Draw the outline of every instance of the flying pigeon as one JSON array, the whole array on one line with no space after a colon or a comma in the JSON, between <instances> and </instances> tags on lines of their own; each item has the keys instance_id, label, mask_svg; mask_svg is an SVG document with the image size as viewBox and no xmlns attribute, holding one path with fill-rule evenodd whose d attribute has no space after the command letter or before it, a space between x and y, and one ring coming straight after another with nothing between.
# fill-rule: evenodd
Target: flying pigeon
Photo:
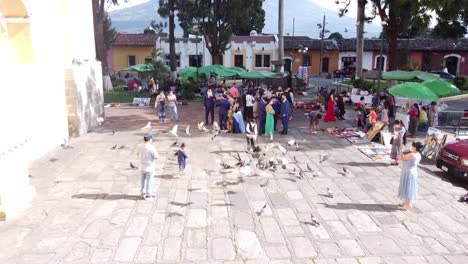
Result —
<instances>
[{"instance_id":1,"label":"flying pigeon","mask_svg":"<svg viewBox=\"0 0 468 264\"><path fill-rule=\"evenodd\" d=\"M190 130L190 125L188 125L185 130L185 132L187 135L191 135Z\"/></svg>"},{"instance_id":2,"label":"flying pigeon","mask_svg":"<svg viewBox=\"0 0 468 264\"><path fill-rule=\"evenodd\" d=\"M102 125L103 121L104 123L104 118L102 117L97 117L96 120L99 126Z\"/></svg>"},{"instance_id":3,"label":"flying pigeon","mask_svg":"<svg viewBox=\"0 0 468 264\"><path fill-rule=\"evenodd\" d=\"M174 126L169 132L176 137L178 137L177 133L178 127L178 125L174 125Z\"/></svg>"},{"instance_id":4,"label":"flying pigeon","mask_svg":"<svg viewBox=\"0 0 468 264\"><path fill-rule=\"evenodd\" d=\"M110 148L113 150L115 150L117 148L117 144L112 147Z\"/></svg>"},{"instance_id":5,"label":"flying pigeon","mask_svg":"<svg viewBox=\"0 0 468 264\"><path fill-rule=\"evenodd\" d=\"M260 210L260 211L257 212L258 217L259 216L262 215L267 206L267 202Z\"/></svg>"},{"instance_id":6,"label":"flying pigeon","mask_svg":"<svg viewBox=\"0 0 468 264\"><path fill-rule=\"evenodd\" d=\"M313 225L317 227L321 225L320 224L315 216L311 214L311 221L312 225Z\"/></svg>"},{"instance_id":7,"label":"flying pigeon","mask_svg":"<svg viewBox=\"0 0 468 264\"><path fill-rule=\"evenodd\" d=\"M199 130L203 130L204 126L204 122L201 122L197 124Z\"/></svg>"},{"instance_id":8,"label":"flying pigeon","mask_svg":"<svg viewBox=\"0 0 468 264\"><path fill-rule=\"evenodd\" d=\"M172 147L177 146L177 140L176 140L169 146Z\"/></svg>"},{"instance_id":9,"label":"flying pigeon","mask_svg":"<svg viewBox=\"0 0 468 264\"><path fill-rule=\"evenodd\" d=\"M145 126L140 129L144 130L151 130L152 129L151 122L148 122Z\"/></svg>"},{"instance_id":10,"label":"flying pigeon","mask_svg":"<svg viewBox=\"0 0 468 264\"><path fill-rule=\"evenodd\" d=\"M137 165L136 167L131 161L130 164L130 168L134 169L138 169Z\"/></svg>"},{"instance_id":11,"label":"flying pigeon","mask_svg":"<svg viewBox=\"0 0 468 264\"><path fill-rule=\"evenodd\" d=\"M213 130L216 131L220 131L221 130L219 125L215 120L213 123Z\"/></svg>"},{"instance_id":12,"label":"flying pigeon","mask_svg":"<svg viewBox=\"0 0 468 264\"><path fill-rule=\"evenodd\" d=\"M262 184L261 182L259 186L261 187L265 187L268 186L269 182L269 181L268 177Z\"/></svg>"},{"instance_id":13,"label":"flying pigeon","mask_svg":"<svg viewBox=\"0 0 468 264\"><path fill-rule=\"evenodd\" d=\"M329 198L333 198L333 193L331 189L329 188L327 188L327 194Z\"/></svg>"}]
</instances>

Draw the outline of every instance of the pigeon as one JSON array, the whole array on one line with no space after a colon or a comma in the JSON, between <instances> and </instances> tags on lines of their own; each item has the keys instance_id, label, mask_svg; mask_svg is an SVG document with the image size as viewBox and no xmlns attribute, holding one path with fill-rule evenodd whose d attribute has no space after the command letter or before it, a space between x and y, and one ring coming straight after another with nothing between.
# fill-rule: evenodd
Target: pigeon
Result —
<instances>
[{"instance_id":1,"label":"pigeon","mask_svg":"<svg viewBox=\"0 0 468 264\"><path fill-rule=\"evenodd\" d=\"M296 156L293 156L294 161L297 163L298 161L296 158Z\"/></svg>"},{"instance_id":2,"label":"pigeon","mask_svg":"<svg viewBox=\"0 0 468 264\"><path fill-rule=\"evenodd\" d=\"M321 225L320 224L315 216L311 214L311 221L312 225L313 225L317 227Z\"/></svg>"},{"instance_id":3,"label":"pigeon","mask_svg":"<svg viewBox=\"0 0 468 264\"><path fill-rule=\"evenodd\" d=\"M110 148L113 150L115 150L117 148L117 144L112 147Z\"/></svg>"},{"instance_id":4,"label":"pigeon","mask_svg":"<svg viewBox=\"0 0 468 264\"><path fill-rule=\"evenodd\" d=\"M307 168L309 171L313 171L309 164L306 164Z\"/></svg>"},{"instance_id":5,"label":"pigeon","mask_svg":"<svg viewBox=\"0 0 468 264\"><path fill-rule=\"evenodd\" d=\"M268 186L269 182L269 179L267 179L262 183L261 182L259 186L261 187L264 187Z\"/></svg>"},{"instance_id":6,"label":"pigeon","mask_svg":"<svg viewBox=\"0 0 468 264\"><path fill-rule=\"evenodd\" d=\"M323 154L321 155L320 156L320 162L318 163L326 162L324 161L328 160L329 156L328 154Z\"/></svg>"},{"instance_id":7,"label":"pigeon","mask_svg":"<svg viewBox=\"0 0 468 264\"><path fill-rule=\"evenodd\" d=\"M299 150L299 146L297 142L296 141L292 139L293 140L290 140L286 143L288 143L288 148L294 146L296 147L296 151Z\"/></svg>"},{"instance_id":8,"label":"pigeon","mask_svg":"<svg viewBox=\"0 0 468 264\"><path fill-rule=\"evenodd\" d=\"M104 123L104 118L102 117L97 117L96 120L99 126L102 125L103 121Z\"/></svg>"},{"instance_id":9,"label":"pigeon","mask_svg":"<svg viewBox=\"0 0 468 264\"><path fill-rule=\"evenodd\" d=\"M218 136L220 133L220 131L218 130L216 131L214 131L213 136L212 135L211 140L215 140L213 139Z\"/></svg>"},{"instance_id":10,"label":"pigeon","mask_svg":"<svg viewBox=\"0 0 468 264\"><path fill-rule=\"evenodd\" d=\"M187 135L191 135L190 130L190 125L188 125L185 130L185 132Z\"/></svg>"},{"instance_id":11,"label":"pigeon","mask_svg":"<svg viewBox=\"0 0 468 264\"><path fill-rule=\"evenodd\" d=\"M65 143L61 144L62 149L72 149L73 147L69 144L69 140L65 139L64 138L64 142Z\"/></svg>"},{"instance_id":12,"label":"pigeon","mask_svg":"<svg viewBox=\"0 0 468 264\"><path fill-rule=\"evenodd\" d=\"M460 196L459 201L460 202L468 202L468 192L467 194Z\"/></svg>"},{"instance_id":13,"label":"pigeon","mask_svg":"<svg viewBox=\"0 0 468 264\"><path fill-rule=\"evenodd\" d=\"M145 126L140 129L144 130L151 130L152 128L151 122L148 122Z\"/></svg>"},{"instance_id":14,"label":"pigeon","mask_svg":"<svg viewBox=\"0 0 468 264\"><path fill-rule=\"evenodd\" d=\"M137 165L136 167L131 161L130 164L130 168L134 169L138 169Z\"/></svg>"},{"instance_id":15,"label":"pigeon","mask_svg":"<svg viewBox=\"0 0 468 264\"><path fill-rule=\"evenodd\" d=\"M216 131L220 131L221 129L219 125L215 120L213 123L213 130Z\"/></svg>"},{"instance_id":16,"label":"pigeon","mask_svg":"<svg viewBox=\"0 0 468 264\"><path fill-rule=\"evenodd\" d=\"M327 194L329 198L333 198L333 193L331 189L329 188L327 188Z\"/></svg>"},{"instance_id":17,"label":"pigeon","mask_svg":"<svg viewBox=\"0 0 468 264\"><path fill-rule=\"evenodd\" d=\"M51 162L55 162L59 159L55 158L52 158L48 160Z\"/></svg>"},{"instance_id":18,"label":"pigeon","mask_svg":"<svg viewBox=\"0 0 468 264\"><path fill-rule=\"evenodd\" d=\"M169 132L176 137L178 137L177 133L178 127L178 125L174 125L174 126Z\"/></svg>"},{"instance_id":19,"label":"pigeon","mask_svg":"<svg viewBox=\"0 0 468 264\"><path fill-rule=\"evenodd\" d=\"M257 216L258 216L262 215L268 204L267 203L260 209L261 210L257 212Z\"/></svg>"},{"instance_id":20,"label":"pigeon","mask_svg":"<svg viewBox=\"0 0 468 264\"><path fill-rule=\"evenodd\" d=\"M304 177L302 169L299 169L299 177L303 179Z\"/></svg>"},{"instance_id":21,"label":"pigeon","mask_svg":"<svg viewBox=\"0 0 468 264\"><path fill-rule=\"evenodd\" d=\"M199 130L203 130L204 126L204 122L201 122L197 124L197 126Z\"/></svg>"},{"instance_id":22,"label":"pigeon","mask_svg":"<svg viewBox=\"0 0 468 264\"><path fill-rule=\"evenodd\" d=\"M287 149L280 145L277 145L280 151L284 154L288 153L287 152Z\"/></svg>"},{"instance_id":23,"label":"pigeon","mask_svg":"<svg viewBox=\"0 0 468 264\"><path fill-rule=\"evenodd\" d=\"M119 150L127 148L123 145L118 148Z\"/></svg>"},{"instance_id":24,"label":"pigeon","mask_svg":"<svg viewBox=\"0 0 468 264\"><path fill-rule=\"evenodd\" d=\"M114 134L115 136L116 132L114 130L111 132L113 136Z\"/></svg>"},{"instance_id":25,"label":"pigeon","mask_svg":"<svg viewBox=\"0 0 468 264\"><path fill-rule=\"evenodd\" d=\"M177 140L176 140L169 146L172 147L177 146Z\"/></svg>"}]
</instances>

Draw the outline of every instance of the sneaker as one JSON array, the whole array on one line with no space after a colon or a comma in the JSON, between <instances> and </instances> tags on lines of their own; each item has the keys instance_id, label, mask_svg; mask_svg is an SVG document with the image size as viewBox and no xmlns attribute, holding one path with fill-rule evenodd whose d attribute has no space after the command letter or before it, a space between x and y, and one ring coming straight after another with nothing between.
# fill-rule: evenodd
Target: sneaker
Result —
<instances>
[{"instance_id":1,"label":"sneaker","mask_svg":"<svg viewBox=\"0 0 468 264\"><path fill-rule=\"evenodd\" d=\"M144 197L145 200L151 200L155 198L156 196L151 194L150 196L150 194L146 194Z\"/></svg>"}]
</instances>

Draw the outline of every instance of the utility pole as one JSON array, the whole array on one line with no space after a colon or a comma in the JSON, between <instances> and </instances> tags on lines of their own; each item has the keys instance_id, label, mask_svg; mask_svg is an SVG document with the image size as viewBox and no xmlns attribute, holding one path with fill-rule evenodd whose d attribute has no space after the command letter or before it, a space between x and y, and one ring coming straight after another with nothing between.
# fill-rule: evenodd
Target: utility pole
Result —
<instances>
[{"instance_id":1,"label":"utility pole","mask_svg":"<svg viewBox=\"0 0 468 264\"><path fill-rule=\"evenodd\" d=\"M292 36L296 35L295 34L295 19L293 16L293 27Z\"/></svg>"},{"instance_id":2,"label":"utility pole","mask_svg":"<svg viewBox=\"0 0 468 264\"><path fill-rule=\"evenodd\" d=\"M280 72L284 72L284 39L283 35L284 27L284 0L279 0L279 9L278 24L279 52L279 62L281 63L280 68Z\"/></svg>"},{"instance_id":3,"label":"utility pole","mask_svg":"<svg viewBox=\"0 0 468 264\"><path fill-rule=\"evenodd\" d=\"M363 37L364 32L365 12L365 6L367 2L367 0L358 0L357 20L356 27L357 36L356 37L356 77L360 78L362 77L363 67L363 62L364 42L364 35Z\"/></svg>"},{"instance_id":4,"label":"utility pole","mask_svg":"<svg viewBox=\"0 0 468 264\"><path fill-rule=\"evenodd\" d=\"M174 38L175 30L175 24L174 20L175 14L175 0L169 0L169 44L170 60L170 64L171 78L172 82L175 82L177 75L177 61L175 47L175 36Z\"/></svg>"},{"instance_id":5,"label":"utility pole","mask_svg":"<svg viewBox=\"0 0 468 264\"><path fill-rule=\"evenodd\" d=\"M324 12L323 18L322 29L322 30L320 34L321 41L320 44L320 52L319 69L319 75L321 74L322 70L322 65L323 47L323 43L325 31L326 17Z\"/></svg>"}]
</instances>

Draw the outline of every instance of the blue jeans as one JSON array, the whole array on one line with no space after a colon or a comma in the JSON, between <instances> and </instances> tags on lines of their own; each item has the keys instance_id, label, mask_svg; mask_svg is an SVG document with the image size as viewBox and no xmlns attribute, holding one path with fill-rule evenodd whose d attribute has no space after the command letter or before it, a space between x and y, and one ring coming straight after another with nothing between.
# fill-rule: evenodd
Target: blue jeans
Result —
<instances>
[{"instance_id":1,"label":"blue jeans","mask_svg":"<svg viewBox=\"0 0 468 264\"><path fill-rule=\"evenodd\" d=\"M141 181L141 193L151 195L153 190L154 178L154 172L142 172Z\"/></svg>"},{"instance_id":2,"label":"blue jeans","mask_svg":"<svg viewBox=\"0 0 468 264\"><path fill-rule=\"evenodd\" d=\"M173 106L169 106L170 118L173 121L178 121L178 119L177 106L175 105Z\"/></svg>"},{"instance_id":3,"label":"blue jeans","mask_svg":"<svg viewBox=\"0 0 468 264\"><path fill-rule=\"evenodd\" d=\"M284 115L286 116L282 116L282 120L283 130L282 132L285 134L289 133L288 132L288 125L290 116L288 115Z\"/></svg>"},{"instance_id":4,"label":"blue jeans","mask_svg":"<svg viewBox=\"0 0 468 264\"><path fill-rule=\"evenodd\" d=\"M164 122L166 117L165 114L165 105L163 104L158 104L159 116L159 120L162 122Z\"/></svg>"}]
</instances>

